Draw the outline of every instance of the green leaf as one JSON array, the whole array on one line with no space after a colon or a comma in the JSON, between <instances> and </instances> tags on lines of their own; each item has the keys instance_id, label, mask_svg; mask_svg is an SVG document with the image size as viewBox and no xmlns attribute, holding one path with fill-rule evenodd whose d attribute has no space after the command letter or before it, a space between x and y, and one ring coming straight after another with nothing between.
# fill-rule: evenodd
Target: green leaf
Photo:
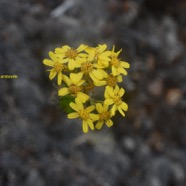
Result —
<instances>
[{"instance_id":1,"label":"green leaf","mask_svg":"<svg viewBox=\"0 0 186 186\"><path fill-rule=\"evenodd\" d=\"M70 106L69 104L72 102L75 102L75 97L74 97L70 95L68 95L61 97L59 100L59 105L62 110L66 113L68 114L74 112L74 111Z\"/></svg>"}]
</instances>

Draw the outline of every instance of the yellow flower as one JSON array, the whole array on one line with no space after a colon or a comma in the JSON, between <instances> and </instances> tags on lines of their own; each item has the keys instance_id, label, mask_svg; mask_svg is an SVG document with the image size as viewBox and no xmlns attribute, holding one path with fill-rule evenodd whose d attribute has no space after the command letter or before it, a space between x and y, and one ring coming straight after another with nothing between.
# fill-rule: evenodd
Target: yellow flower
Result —
<instances>
[{"instance_id":1,"label":"yellow flower","mask_svg":"<svg viewBox=\"0 0 186 186\"><path fill-rule=\"evenodd\" d=\"M123 88L118 88L120 87L116 86L115 89L112 87L107 86L105 92L105 99L104 104L109 105L113 105L111 109L111 115L114 116L117 109L121 114L121 115L125 116L125 112L124 114L123 110L126 111L128 110L128 105L124 102L122 100L122 96L123 96L125 91L124 90Z\"/></svg>"},{"instance_id":2,"label":"yellow flower","mask_svg":"<svg viewBox=\"0 0 186 186\"><path fill-rule=\"evenodd\" d=\"M97 45L99 46L94 48L92 47L88 47L84 50L88 53L88 61L97 61L97 63L100 67L101 69L101 67L104 68L109 66L110 57L109 59L109 57L111 53L110 51L105 51L107 47L107 45L105 44L101 45Z\"/></svg>"},{"instance_id":3,"label":"yellow flower","mask_svg":"<svg viewBox=\"0 0 186 186\"><path fill-rule=\"evenodd\" d=\"M104 123L106 123L107 127L111 127L113 125L113 121L109 118L111 118L111 114L109 110L108 112L109 106L104 104L103 106L101 103L97 103L96 106L96 110L97 110L99 114L97 115L99 115L99 119L95 127L97 129L101 129Z\"/></svg>"},{"instance_id":4,"label":"yellow flower","mask_svg":"<svg viewBox=\"0 0 186 186\"><path fill-rule=\"evenodd\" d=\"M129 63L124 61L120 61L118 58L118 56L121 52L123 50L117 51L119 52L114 52L115 47L113 47L111 57L111 61L110 61L112 73L114 76L121 74L126 75L128 74L126 70L124 69L126 68L130 68L130 64Z\"/></svg>"},{"instance_id":5,"label":"yellow flower","mask_svg":"<svg viewBox=\"0 0 186 186\"><path fill-rule=\"evenodd\" d=\"M87 62L82 63L80 67L81 67L81 73L87 75L91 76L90 77L93 81L94 82L97 84L99 84L100 80L103 79L103 78L108 76L108 74L102 69L96 68L96 64L94 64L94 63L90 61L85 61Z\"/></svg>"},{"instance_id":6,"label":"yellow flower","mask_svg":"<svg viewBox=\"0 0 186 186\"><path fill-rule=\"evenodd\" d=\"M117 85L117 83L122 82L122 76L120 75L114 76L113 74L109 74L109 75L106 79L107 84L105 85L112 87L113 87Z\"/></svg>"},{"instance_id":7,"label":"yellow flower","mask_svg":"<svg viewBox=\"0 0 186 186\"><path fill-rule=\"evenodd\" d=\"M60 58L64 56L64 61L68 62L68 66L69 70L74 70L75 67L76 69L76 63L85 61L85 59L87 55L88 54L82 53L81 53L87 46L82 44L76 49L74 49L70 47L67 45L66 45L61 48L56 48L55 51L56 55Z\"/></svg>"},{"instance_id":8,"label":"yellow flower","mask_svg":"<svg viewBox=\"0 0 186 186\"><path fill-rule=\"evenodd\" d=\"M48 71L50 71L49 78L51 81L57 74L57 79L58 85L61 85L62 81L62 71L66 69L66 66L64 64L65 62L63 61L63 57L60 59L57 58L55 54L51 51L50 50L49 55L51 59L52 60L48 59L44 59L43 62L44 64L48 66L53 67L53 68Z\"/></svg>"},{"instance_id":9,"label":"yellow flower","mask_svg":"<svg viewBox=\"0 0 186 186\"><path fill-rule=\"evenodd\" d=\"M118 82L122 82L122 76L120 75L114 76L113 74L109 74L108 77L107 77L101 81L100 80L99 84L97 84L95 83L96 86L100 86L107 85L105 86L115 87L116 86Z\"/></svg>"},{"instance_id":10,"label":"yellow flower","mask_svg":"<svg viewBox=\"0 0 186 186\"><path fill-rule=\"evenodd\" d=\"M68 94L72 94L71 95L79 98L82 102L86 102L89 98L89 96L82 92L83 90L82 84L86 81L81 79L83 75L82 73L76 73L78 74L72 73L70 73L70 78L65 75L63 77L64 82L66 83L68 87L61 88L58 92L59 97L60 96L64 96Z\"/></svg>"},{"instance_id":11,"label":"yellow flower","mask_svg":"<svg viewBox=\"0 0 186 186\"><path fill-rule=\"evenodd\" d=\"M91 130L94 130L94 126L93 122L99 119L99 116L96 114L90 113L95 109L95 105L94 107L93 105L86 108L85 109L81 101L77 98L75 99L75 103L71 102L70 105L71 108L76 111L77 112L75 112L68 114L68 118L70 119L79 118L82 120L82 124L83 132L85 133L89 132L88 131L89 126Z\"/></svg>"}]
</instances>

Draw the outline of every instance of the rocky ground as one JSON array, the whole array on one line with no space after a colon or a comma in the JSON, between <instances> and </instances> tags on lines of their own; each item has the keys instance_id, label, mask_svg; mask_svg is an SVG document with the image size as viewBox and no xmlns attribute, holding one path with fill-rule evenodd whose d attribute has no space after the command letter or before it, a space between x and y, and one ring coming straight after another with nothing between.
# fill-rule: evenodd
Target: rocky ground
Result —
<instances>
[{"instance_id":1,"label":"rocky ground","mask_svg":"<svg viewBox=\"0 0 186 186\"><path fill-rule=\"evenodd\" d=\"M186 50L186 0L160 0L65 0L0 0L0 74L13 74L18 75L18 79L0 79L0 186L143 186L186 186ZM91 132L86 135L82 133L81 124L75 120L68 120L65 115L56 104L55 88L49 80L45 68L42 63L43 58L48 57L48 51L65 44L75 47L82 43L94 46L105 42L111 48L114 43L118 49L123 48L123 59L129 61L131 65L130 71L123 84L126 90L124 98L130 106L125 118L118 116L114 119L115 126L109 129L105 127L102 131Z\"/></svg>"}]
</instances>

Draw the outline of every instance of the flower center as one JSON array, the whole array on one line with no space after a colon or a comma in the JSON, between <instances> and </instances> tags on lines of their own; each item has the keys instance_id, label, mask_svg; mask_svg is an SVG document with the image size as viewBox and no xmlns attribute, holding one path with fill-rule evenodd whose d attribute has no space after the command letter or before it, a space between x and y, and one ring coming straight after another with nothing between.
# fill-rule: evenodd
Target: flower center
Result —
<instances>
[{"instance_id":1,"label":"flower center","mask_svg":"<svg viewBox=\"0 0 186 186\"><path fill-rule=\"evenodd\" d=\"M77 95L82 89L82 87L74 85L71 85L68 90L69 90L69 92L73 95Z\"/></svg>"},{"instance_id":2,"label":"flower center","mask_svg":"<svg viewBox=\"0 0 186 186\"><path fill-rule=\"evenodd\" d=\"M116 94L113 99L115 104L116 106L117 104L117 106L121 104L122 101L120 96L117 94Z\"/></svg>"},{"instance_id":3,"label":"flower center","mask_svg":"<svg viewBox=\"0 0 186 186\"><path fill-rule=\"evenodd\" d=\"M87 112L84 110L80 110L79 113L81 119L86 120L90 117L89 116L88 112Z\"/></svg>"},{"instance_id":4,"label":"flower center","mask_svg":"<svg viewBox=\"0 0 186 186\"><path fill-rule=\"evenodd\" d=\"M77 51L73 49L69 49L66 53L65 55L67 55L65 56L71 59L75 59L77 57L78 53Z\"/></svg>"},{"instance_id":5,"label":"flower center","mask_svg":"<svg viewBox=\"0 0 186 186\"><path fill-rule=\"evenodd\" d=\"M57 73L63 70L64 68L64 66L59 62L55 62L54 67L54 69Z\"/></svg>"},{"instance_id":6,"label":"flower center","mask_svg":"<svg viewBox=\"0 0 186 186\"><path fill-rule=\"evenodd\" d=\"M89 62L82 63L81 66L81 71L85 73L89 73L90 72L93 70L93 66L91 62L87 61Z\"/></svg>"},{"instance_id":7,"label":"flower center","mask_svg":"<svg viewBox=\"0 0 186 186\"><path fill-rule=\"evenodd\" d=\"M109 119L110 119L110 113L111 112L108 111L100 113L99 118L100 121L105 121Z\"/></svg>"},{"instance_id":8,"label":"flower center","mask_svg":"<svg viewBox=\"0 0 186 186\"><path fill-rule=\"evenodd\" d=\"M117 77L112 75L111 73L107 78L106 81L107 81L107 85L112 87L116 85L117 81Z\"/></svg>"},{"instance_id":9,"label":"flower center","mask_svg":"<svg viewBox=\"0 0 186 186\"><path fill-rule=\"evenodd\" d=\"M118 67L119 65L119 59L118 61L117 57L113 57L111 61L112 66Z\"/></svg>"}]
</instances>

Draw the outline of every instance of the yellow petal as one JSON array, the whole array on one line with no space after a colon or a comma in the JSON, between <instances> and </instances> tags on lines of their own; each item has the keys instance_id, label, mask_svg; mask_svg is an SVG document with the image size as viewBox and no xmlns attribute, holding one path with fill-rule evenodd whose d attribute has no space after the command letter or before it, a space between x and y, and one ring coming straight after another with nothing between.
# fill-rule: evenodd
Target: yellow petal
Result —
<instances>
[{"instance_id":1,"label":"yellow petal","mask_svg":"<svg viewBox=\"0 0 186 186\"><path fill-rule=\"evenodd\" d=\"M83 44L81 44L77 49L78 52L80 52L84 50L87 46Z\"/></svg>"},{"instance_id":2,"label":"yellow petal","mask_svg":"<svg viewBox=\"0 0 186 186\"><path fill-rule=\"evenodd\" d=\"M59 97L60 96L64 96L68 94L69 94L69 92L68 88L64 87L65 88L61 88L58 92Z\"/></svg>"},{"instance_id":3,"label":"yellow petal","mask_svg":"<svg viewBox=\"0 0 186 186\"><path fill-rule=\"evenodd\" d=\"M58 74L58 78L57 79L58 85L61 85L62 81L62 73L60 71Z\"/></svg>"},{"instance_id":4,"label":"yellow petal","mask_svg":"<svg viewBox=\"0 0 186 186\"><path fill-rule=\"evenodd\" d=\"M112 87L108 86L107 85L106 90L107 94L111 97L113 98L114 96L114 91Z\"/></svg>"},{"instance_id":5,"label":"yellow petal","mask_svg":"<svg viewBox=\"0 0 186 186\"><path fill-rule=\"evenodd\" d=\"M103 79L103 74L99 71L97 70L93 70L92 73L96 78L97 76L97 79Z\"/></svg>"},{"instance_id":6,"label":"yellow petal","mask_svg":"<svg viewBox=\"0 0 186 186\"><path fill-rule=\"evenodd\" d=\"M51 80L56 76L57 72L52 69L50 72L49 77L50 81Z\"/></svg>"},{"instance_id":7,"label":"yellow petal","mask_svg":"<svg viewBox=\"0 0 186 186\"><path fill-rule=\"evenodd\" d=\"M130 64L126 62L122 61L121 60L120 65L124 68L130 68Z\"/></svg>"},{"instance_id":8,"label":"yellow petal","mask_svg":"<svg viewBox=\"0 0 186 186\"><path fill-rule=\"evenodd\" d=\"M102 121L98 121L95 127L95 128L99 130L100 129L102 128L104 122Z\"/></svg>"},{"instance_id":9,"label":"yellow petal","mask_svg":"<svg viewBox=\"0 0 186 186\"><path fill-rule=\"evenodd\" d=\"M103 111L108 111L109 106L104 104L103 107Z\"/></svg>"},{"instance_id":10,"label":"yellow petal","mask_svg":"<svg viewBox=\"0 0 186 186\"><path fill-rule=\"evenodd\" d=\"M94 131L94 126L92 121L89 119L87 121L88 125L92 131L93 129Z\"/></svg>"},{"instance_id":11,"label":"yellow petal","mask_svg":"<svg viewBox=\"0 0 186 186\"><path fill-rule=\"evenodd\" d=\"M118 69L118 70L121 74L126 75L129 73L122 67L121 67L119 68Z\"/></svg>"},{"instance_id":12,"label":"yellow petal","mask_svg":"<svg viewBox=\"0 0 186 186\"><path fill-rule=\"evenodd\" d=\"M67 45L65 45L61 48L65 51L68 51L71 47Z\"/></svg>"},{"instance_id":13,"label":"yellow petal","mask_svg":"<svg viewBox=\"0 0 186 186\"><path fill-rule=\"evenodd\" d=\"M103 55L108 57L109 56L113 53L110 51L106 51L102 53L101 56L103 56ZM109 60L111 59L109 58L108 58Z\"/></svg>"},{"instance_id":14,"label":"yellow petal","mask_svg":"<svg viewBox=\"0 0 186 186\"><path fill-rule=\"evenodd\" d=\"M118 110L122 116L125 116L125 114L121 108L122 107L118 107Z\"/></svg>"},{"instance_id":15,"label":"yellow petal","mask_svg":"<svg viewBox=\"0 0 186 186\"><path fill-rule=\"evenodd\" d=\"M96 48L87 46L85 49L85 51L88 53L92 53L90 52L95 51L95 49Z\"/></svg>"},{"instance_id":16,"label":"yellow petal","mask_svg":"<svg viewBox=\"0 0 186 186\"><path fill-rule=\"evenodd\" d=\"M63 63L65 63L69 62L69 59L68 58L64 58L63 61ZM58 54L55 55L58 56ZM61 56L62 56L62 55L61 54Z\"/></svg>"},{"instance_id":17,"label":"yellow petal","mask_svg":"<svg viewBox=\"0 0 186 186\"><path fill-rule=\"evenodd\" d=\"M88 126L87 121L83 120L82 126L84 134L85 133L89 132L88 131Z\"/></svg>"},{"instance_id":18,"label":"yellow petal","mask_svg":"<svg viewBox=\"0 0 186 186\"><path fill-rule=\"evenodd\" d=\"M84 57L81 57L79 53L78 55L75 60L76 60L77 65L78 64L81 64L87 61L88 60Z\"/></svg>"},{"instance_id":19,"label":"yellow petal","mask_svg":"<svg viewBox=\"0 0 186 186\"><path fill-rule=\"evenodd\" d=\"M113 65L112 68L112 74L115 76L119 74L117 71L117 70Z\"/></svg>"},{"instance_id":20,"label":"yellow petal","mask_svg":"<svg viewBox=\"0 0 186 186\"><path fill-rule=\"evenodd\" d=\"M76 68L80 68L82 63L84 63L80 61L76 61Z\"/></svg>"},{"instance_id":21,"label":"yellow petal","mask_svg":"<svg viewBox=\"0 0 186 186\"><path fill-rule=\"evenodd\" d=\"M57 54L59 53L55 54L56 56L56 58L61 59L65 58L64 57L64 54ZM63 60L62 63L66 63L67 62Z\"/></svg>"},{"instance_id":22,"label":"yellow petal","mask_svg":"<svg viewBox=\"0 0 186 186\"><path fill-rule=\"evenodd\" d=\"M95 57L95 51L94 50L90 52L88 56L88 61L93 61L93 60Z\"/></svg>"},{"instance_id":23,"label":"yellow petal","mask_svg":"<svg viewBox=\"0 0 186 186\"><path fill-rule=\"evenodd\" d=\"M103 107L101 103L97 103L96 106L96 108L99 113L103 112Z\"/></svg>"},{"instance_id":24,"label":"yellow petal","mask_svg":"<svg viewBox=\"0 0 186 186\"><path fill-rule=\"evenodd\" d=\"M128 104L124 102L123 101L121 105L120 105L123 110L126 111L128 110Z\"/></svg>"},{"instance_id":25,"label":"yellow petal","mask_svg":"<svg viewBox=\"0 0 186 186\"><path fill-rule=\"evenodd\" d=\"M60 48L56 48L55 51L56 54L64 54L71 48L67 45L64 46Z\"/></svg>"},{"instance_id":26,"label":"yellow petal","mask_svg":"<svg viewBox=\"0 0 186 186\"><path fill-rule=\"evenodd\" d=\"M97 86L103 86L107 84L107 82L105 81L99 80L101 81L98 81L94 82L94 85Z\"/></svg>"},{"instance_id":27,"label":"yellow petal","mask_svg":"<svg viewBox=\"0 0 186 186\"><path fill-rule=\"evenodd\" d=\"M83 73L79 73L75 74L76 73L71 73L70 76L71 81L74 85L78 84L78 82L82 79Z\"/></svg>"},{"instance_id":28,"label":"yellow petal","mask_svg":"<svg viewBox=\"0 0 186 186\"><path fill-rule=\"evenodd\" d=\"M85 103L89 98L89 96L81 92L80 91L77 95L77 98L83 103Z\"/></svg>"},{"instance_id":29,"label":"yellow petal","mask_svg":"<svg viewBox=\"0 0 186 186\"><path fill-rule=\"evenodd\" d=\"M55 51L56 54L60 54L64 53L62 49L63 48L56 48Z\"/></svg>"},{"instance_id":30,"label":"yellow petal","mask_svg":"<svg viewBox=\"0 0 186 186\"><path fill-rule=\"evenodd\" d=\"M109 65L109 61L107 60L103 60L99 58L97 64L94 65L98 67L96 68L107 68Z\"/></svg>"},{"instance_id":31,"label":"yellow petal","mask_svg":"<svg viewBox=\"0 0 186 186\"><path fill-rule=\"evenodd\" d=\"M87 57L87 54L83 53L79 53L78 56L78 57L85 58Z\"/></svg>"},{"instance_id":32,"label":"yellow petal","mask_svg":"<svg viewBox=\"0 0 186 186\"><path fill-rule=\"evenodd\" d=\"M97 64L99 63L94 63L93 66L98 69L107 68L103 65L101 64L103 63ZM99 59L99 61L100 61L100 60Z\"/></svg>"},{"instance_id":33,"label":"yellow petal","mask_svg":"<svg viewBox=\"0 0 186 186\"><path fill-rule=\"evenodd\" d=\"M52 66L54 66L54 62L53 61L48 59L44 59L43 63L48 66L54 67Z\"/></svg>"},{"instance_id":34,"label":"yellow petal","mask_svg":"<svg viewBox=\"0 0 186 186\"><path fill-rule=\"evenodd\" d=\"M74 110L78 112L79 110L78 106L74 103L72 101L70 104L70 107Z\"/></svg>"},{"instance_id":35,"label":"yellow petal","mask_svg":"<svg viewBox=\"0 0 186 186\"><path fill-rule=\"evenodd\" d=\"M103 104L110 105L114 103L113 99L107 99L103 102L105 103Z\"/></svg>"},{"instance_id":36,"label":"yellow petal","mask_svg":"<svg viewBox=\"0 0 186 186\"><path fill-rule=\"evenodd\" d=\"M110 51L106 51L104 52L103 53L99 55L99 59L105 60L106 61L110 61L109 55L110 57L111 53Z\"/></svg>"},{"instance_id":37,"label":"yellow petal","mask_svg":"<svg viewBox=\"0 0 186 186\"><path fill-rule=\"evenodd\" d=\"M106 78L107 76L108 78L108 75L104 70L100 69L98 70L102 75L102 76Z\"/></svg>"},{"instance_id":38,"label":"yellow petal","mask_svg":"<svg viewBox=\"0 0 186 186\"><path fill-rule=\"evenodd\" d=\"M69 59L68 66L69 70L72 70L70 71L74 70L75 66L75 64L73 59Z\"/></svg>"},{"instance_id":39,"label":"yellow petal","mask_svg":"<svg viewBox=\"0 0 186 186\"><path fill-rule=\"evenodd\" d=\"M120 90L118 85L117 84L114 90L114 94L119 94L119 90Z\"/></svg>"},{"instance_id":40,"label":"yellow petal","mask_svg":"<svg viewBox=\"0 0 186 186\"><path fill-rule=\"evenodd\" d=\"M94 121L98 120L99 118L98 114L94 114L90 113L89 115L91 120L92 119Z\"/></svg>"},{"instance_id":41,"label":"yellow petal","mask_svg":"<svg viewBox=\"0 0 186 186\"><path fill-rule=\"evenodd\" d=\"M121 75L118 75L117 77L117 81L119 82L123 82L121 81L123 80Z\"/></svg>"},{"instance_id":42,"label":"yellow petal","mask_svg":"<svg viewBox=\"0 0 186 186\"><path fill-rule=\"evenodd\" d=\"M106 89L104 93L105 100L106 99L110 98L112 97L108 94L107 87L106 88Z\"/></svg>"},{"instance_id":43,"label":"yellow petal","mask_svg":"<svg viewBox=\"0 0 186 186\"><path fill-rule=\"evenodd\" d=\"M114 126L113 125L113 121L110 119L106 121L107 128L108 127Z\"/></svg>"},{"instance_id":44,"label":"yellow petal","mask_svg":"<svg viewBox=\"0 0 186 186\"><path fill-rule=\"evenodd\" d=\"M123 88L121 88L118 93L120 96L121 97L124 95L125 91Z\"/></svg>"},{"instance_id":45,"label":"yellow petal","mask_svg":"<svg viewBox=\"0 0 186 186\"><path fill-rule=\"evenodd\" d=\"M106 44L102 44L104 45L99 45L98 48L99 53L101 53L106 50L107 46Z\"/></svg>"},{"instance_id":46,"label":"yellow petal","mask_svg":"<svg viewBox=\"0 0 186 186\"><path fill-rule=\"evenodd\" d=\"M111 108L111 116L114 116L116 111L117 110L116 105L112 105L114 106Z\"/></svg>"},{"instance_id":47,"label":"yellow petal","mask_svg":"<svg viewBox=\"0 0 186 186\"><path fill-rule=\"evenodd\" d=\"M89 114L91 112L96 108L94 107L96 106L92 105L88 107L87 106L86 110Z\"/></svg>"},{"instance_id":48,"label":"yellow petal","mask_svg":"<svg viewBox=\"0 0 186 186\"><path fill-rule=\"evenodd\" d=\"M115 52L115 56L118 57L118 56L122 51L122 49L121 49L117 52Z\"/></svg>"},{"instance_id":49,"label":"yellow petal","mask_svg":"<svg viewBox=\"0 0 186 186\"><path fill-rule=\"evenodd\" d=\"M93 73L89 73L90 76L93 81L94 82L99 83L99 79L97 79L97 78Z\"/></svg>"},{"instance_id":50,"label":"yellow petal","mask_svg":"<svg viewBox=\"0 0 186 186\"><path fill-rule=\"evenodd\" d=\"M103 53L99 55L99 60L102 60L106 62L107 64L110 60L110 59L107 55L103 54L106 52Z\"/></svg>"},{"instance_id":51,"label":"yellow petal","mask_svg":"<svg viewBox=\"0 0 186 186\"><path fill-rule=\"evenodd\" d=\"M86 80L80 80L77 84L77 86L81 86L85 81Z\"/></svg>"},{"instance_id":52,"label":"yellow petal","mask_svg":"<svg viewBox=\"0 0 186 186\"><path fill-rule=\"evenodd\" d=\"M69 87L71 84L71 82L68 76L64 75L63 76L63 80Z\"/></svg>"},{"instance_id":53,"label":"yellow petal","mask_svg":"<svg viewBox=\"0 0 186 186\"><path fill-rule=\"evenodd\" d=\"M49 54L50 58L54 61L56 61L57 60L56 55L54 52L50 51Z\"/></svg>"},{"instance_id":54,"label":"yellow petal","mask_svg":"<svg viewBox=\"0 0 186 186\"><path fill-rule=\"evenodd\" d=\"M79 117L79 113L75 112L69 114L66 116L70 119L78 118Z\"/></svg>"},{"instance_id":55,"label":"yellow petal","mask_svg":"<svg viewBox=\"0 0 186 186\"><path fill-rule=\"evenodd\" d=\"M84 109L84 107L81 100L77 98L75 99L76 105L77 105L79 109Z\"/></svg>"}]
</instances>

